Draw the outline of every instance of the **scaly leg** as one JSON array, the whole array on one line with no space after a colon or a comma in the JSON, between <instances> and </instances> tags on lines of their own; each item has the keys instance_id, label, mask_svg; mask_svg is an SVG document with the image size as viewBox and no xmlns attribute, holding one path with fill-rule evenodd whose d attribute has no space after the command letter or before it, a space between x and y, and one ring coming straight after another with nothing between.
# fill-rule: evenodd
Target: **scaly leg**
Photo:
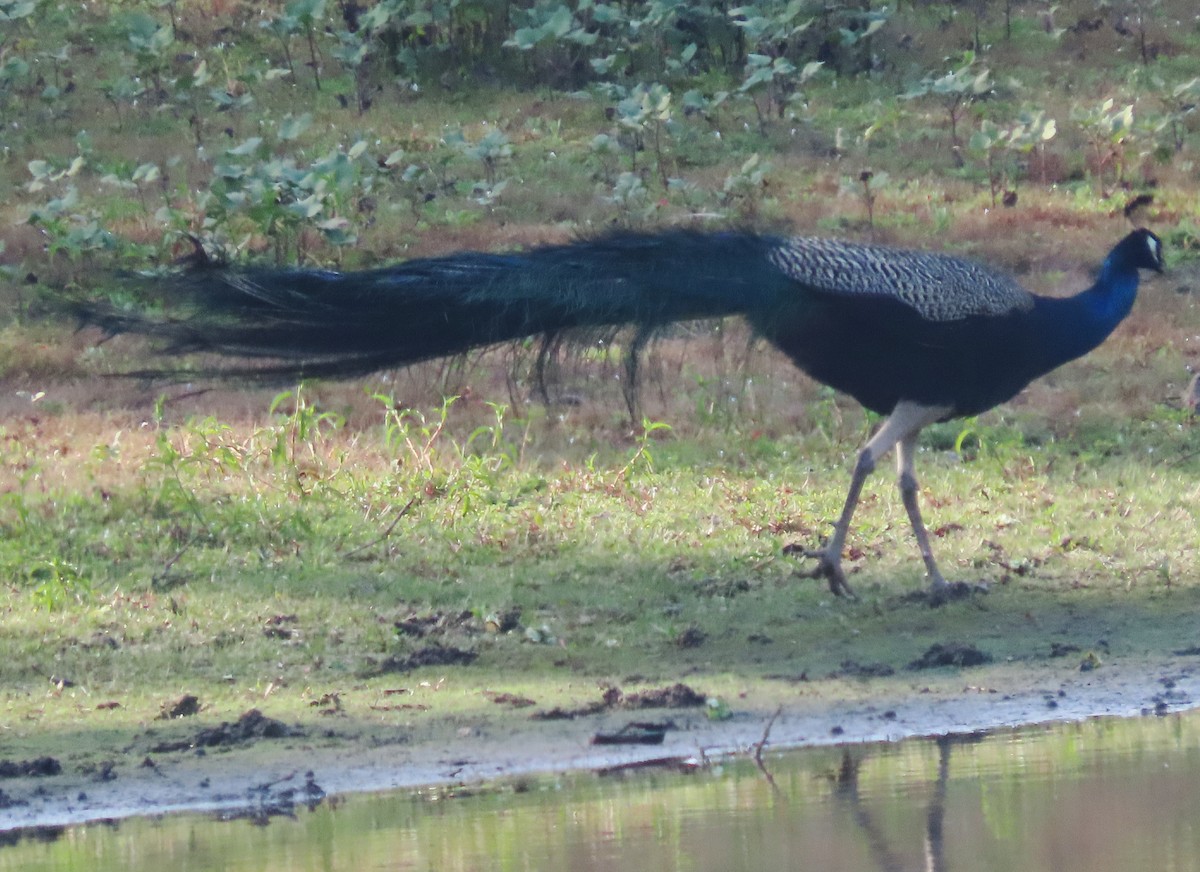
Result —
<instances>
[{"instance_id":1,"label":"scaly leg","mask_svg":"<svg viewBox=\"0 0 1200 872\"><path fill-rule=\"evenodd\" d=\"M818 564L803 575L807 577L826 578L833 594L854 597L841 566L841 557L849 527L865 480L875 468L878 461L894 446L907 440L912 444L921 430L926 426L946 416L951 411L944 407L931 407L902 400L863 448L858 457L845 503L832 535L823 548L816 550L806 550L803 556L815 558Z\"/></svg>"},{"instance_id":2,"label":"scaly leg","mask_svg":"<svg viewBox=\"0 0 1200 872\"><path fill-rule=\"evenodd\" d=\"M921 516L918 501L918 483L914 473L913 458L917 433L913 433L899 441L897 448L897 467L901 497L921 553L930 583L930 595L934 602L940 602L949 595L950 586L938 569L931 548L927 531Z\"/></svg>"},{"instance_id":3,"label":"scaly leg","mask_svg":"<svg viewBox=\"0 0 1200 872\"><path fill-rule=\"evenodd\" d=\"M805 577L826 578L834 596L844 595L852 599L856 598L846 579L841 566L841 555L850 523L859 498L864 481L875 468L876 462L869 445L858 456L847 497L840 517L834 527L834 532L823 548L816 550L804 550L804 556L817 559L817 564L810 570L801 574Z\"/></svg>"}]
</instances>

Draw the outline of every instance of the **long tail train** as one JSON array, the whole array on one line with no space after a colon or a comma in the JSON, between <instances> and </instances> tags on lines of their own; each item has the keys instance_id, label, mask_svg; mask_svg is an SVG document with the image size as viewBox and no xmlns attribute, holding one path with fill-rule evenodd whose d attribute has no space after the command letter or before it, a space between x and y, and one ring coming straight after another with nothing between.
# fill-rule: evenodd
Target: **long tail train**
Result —
<instances>
[{"instance_id":1,"label":"long tail train","mask_svg":"<svg viewBox=\"0 0 1200 872\"><path fill-rule=\"evenodd\" d=\"M744 314L755 308L767 309L790 283L765 257L778 240L745 234L704 235L674 231L659 235L622 234L512 254L461 253L360 272L202 266L163 281L164 302L181 314L160 317L88 303L78 310L83 319L114 333L139 333L161 340L165 354L212 352L232 358L207 374L262 378L285 377L351 377L532 336L556 337L569 330L634 325L640 338L676 321ZM231 359L256 358L270 363L245 366Z\"/></svg>"}]
</instances>

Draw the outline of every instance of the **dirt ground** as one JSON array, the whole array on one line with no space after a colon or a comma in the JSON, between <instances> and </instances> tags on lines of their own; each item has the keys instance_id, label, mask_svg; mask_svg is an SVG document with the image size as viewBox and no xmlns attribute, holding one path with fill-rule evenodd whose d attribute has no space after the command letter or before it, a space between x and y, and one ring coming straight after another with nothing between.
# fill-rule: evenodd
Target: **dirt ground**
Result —
<instances>
[{"instance_id":1,"label":"dirt ground","mask_svg":"<svg viewBox=\"0 0 1200 872\"><path fill-rule=\"evenodd\" d=\"M644 766L695 766L724 755L807 746L901 740L909 737L961 733L1104 716L1154 716L1186 710L1200 700L1200 656L1189 653L1166 658L1110 662L1086 672L1073 660L936 670L902 682L889 678L795 684L780 683L735 702L725 719L710 718L705 705L632 711L609 707L597 713L539 720L513 708L479 720L417 724L403 730L364 726L303 731L251 712L235 722L199 731L190 743L155 747L133 742L102 766L54 766L54 760L25 761L25 771L0 772L0 831L185 811L217 812L228 816L269 816L350 792L447 787L558 772ZM624 738L654 741L660 735L660 744L621 744Z\"/></svg>"}]
</instances>

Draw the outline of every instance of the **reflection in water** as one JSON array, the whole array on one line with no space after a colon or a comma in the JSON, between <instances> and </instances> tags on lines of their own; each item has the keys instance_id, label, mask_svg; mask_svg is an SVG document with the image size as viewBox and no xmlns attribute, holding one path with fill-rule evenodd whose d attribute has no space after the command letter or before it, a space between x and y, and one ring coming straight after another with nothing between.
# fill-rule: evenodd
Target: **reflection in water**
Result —
<instances>
[{"instance_id":1,"label":"reflection in water","mask_svg":"<svg viewBox=\"0 0 1200 872\"><path fill-rule=\"evenodd\" d=\"M898 855L891 850L888 837L876 823L871 805L862 800L859 791L859 769L871 750L862 748L847 748L843 753L841 765L836 778L835 798L849 809L854 821L864 834L875 866L884 872L898 872L907 868ZM939 736L932 740L938 751L937 773L926 811L924 850L924 868L929 872L945 872L948 868L945 858L944 831L947 786L949 779L951 750L955 745L982 741L984 733Z\"/></svg>"},{"instance_id":2,"label":"reflection in water","mask_svg":"<svg viewBox=\"0 0 1200 872\"><path fill-rule=\"evenodd\" d=\"M0 870L46 870L214 872L218 870L502 870L732 870L793 869L958 872L1019 869L1070 872L1146 869L1181 872L1200 868L1200 714L1128 721L1105 721L873 746L861 745L772 754L692 772L648 771L527 780L483 790L354 796L265 822L187 816L32 832L0 842Z\"/></svg>"},{"instance_id":3,"label":"reflection in water","mask_svg":"<svg viewBox=\"0 0 1200 872\"><path fill-rule=\"evenodd\" d=\"M67 832L67 828L62 826L38 826L15 830L0 832L0 846L14 846L23 841L48 842L56 841Z\"/></svg>"},{"instance_id":4,"label":"reflection in water","mask_svg":"<svg viewBox=\"0 0 1200 872\"><path fill-rule=\"evenodd\" d=\"M835 797L849 807L854 821L866 836L866 841L876 865L886 872L893 872L905 868L899 858L892 853L887 838L877 825L870 809L862 800L859 793L859 770L865 757L851 750L847 750L843 753L842 764L837 776ZM941 851L941 840L939 831L936 850Z\"/></svg>"}]
</instances>

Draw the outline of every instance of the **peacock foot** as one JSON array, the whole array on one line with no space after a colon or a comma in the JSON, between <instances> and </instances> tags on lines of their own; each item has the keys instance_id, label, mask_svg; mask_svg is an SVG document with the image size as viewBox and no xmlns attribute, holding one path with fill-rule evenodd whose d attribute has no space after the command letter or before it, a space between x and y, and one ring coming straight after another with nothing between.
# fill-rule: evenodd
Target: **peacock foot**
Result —
<instances>
[{"instance_id":1,"label":"peacock foot","mask_svg":"<svg viewBox=\"0 0 1200 872\"><path fill-rule=\"evenodd\" d=\"M930 573L928 593L929 601L931 607L936 607L941 605L949 600L952 586L936 568Z\"/></svg>"},{"instance_id":2,"label":"peacock foot","mask_svg":"<svg viewBox=\"0 0 1200 872\"><path fill-rule=\"evenodd\" d=\"M931 608L937 608L952 602L971 598L977 594L987 593L989 589L986 583L974 584L961 581L947 581L939 575L924 589L911 591L899 597L899 602L926 605Z\"/></svg>"},{"instance_id":3,"label":"peacock foot","mask_svg":"<svg viewBox=\"0 0 1200 872\"><path fill-rule=\"evenodd\" d=\"M933 581L924 595L930 607L938 607L950 602L968 598L977 593L986 592L986 585L972 585L962 581L948 582L939 574Z\"/></svg>"},{"instance_id":4,"label":"peacock foot","mask_svg":"<svg viewBox=\"0 0 1200 872\"><path fill-rule=\"evenodd\" d=\"M835 596L844 596L850 599L857 599L847 581L841 565L841 554L830 552L828 548L813 550L792 543L783 547L784 554L797 554L805 558L811 558L817 561L816 565L810 569L799 573L802 578L823 578L827 580L831 591Z\"/></svg>"}]
</instances>

